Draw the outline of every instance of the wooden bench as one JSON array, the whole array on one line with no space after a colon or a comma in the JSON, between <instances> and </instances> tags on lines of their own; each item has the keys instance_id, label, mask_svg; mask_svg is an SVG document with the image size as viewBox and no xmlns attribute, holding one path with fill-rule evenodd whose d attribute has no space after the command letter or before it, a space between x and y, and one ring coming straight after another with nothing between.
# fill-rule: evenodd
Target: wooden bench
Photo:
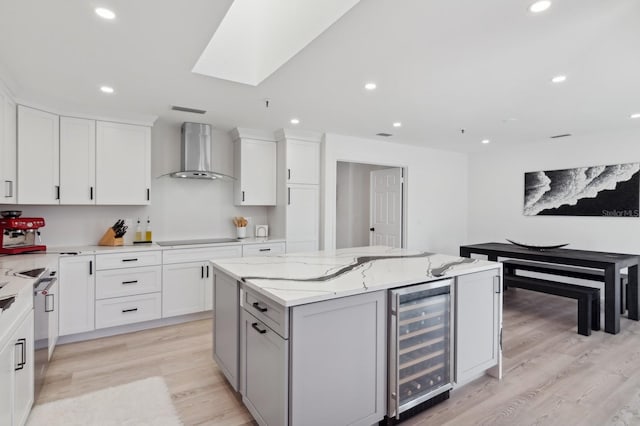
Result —
<instances>
[{"instance_id":1,"label":"wooden bench","mask_svg":"<svg viewBox=\"0 0 640 426\"><path fill-rule=\"evenodd\" d=\"M519 275L515 275L515 271L514 267L523 265L512 265L512 262L521 262L519 261L503 261L504 268L503 281L505 288L512 287L521 288L569 298L576 299L578 303L578 324L577 328L579 334L587 336L591 335L591 330L600 330L600 290L595 288L531 277ZM552 273L547 270L536 270L536 272L547 273Z\"/></svg>"},{"instance_id":2,"label":"wooden bench","mask_svg":"<svg viewBox=\"0 0 640 426\"><path fill-rule=\"evenodd\" d=\"M505 274L510 274L515 275L515 270L521 270L555 275L573 278L589 280L593 281L604 282L604 271L597 269L591 269L559 264L549 264L519 260L510 259L503 262ZM620 313L623 314L628 308L628 300L626 300L626 290L628 282L628 274L620 274L620 283L621 287L620 298Z\"/></svg>"}]
</instances>

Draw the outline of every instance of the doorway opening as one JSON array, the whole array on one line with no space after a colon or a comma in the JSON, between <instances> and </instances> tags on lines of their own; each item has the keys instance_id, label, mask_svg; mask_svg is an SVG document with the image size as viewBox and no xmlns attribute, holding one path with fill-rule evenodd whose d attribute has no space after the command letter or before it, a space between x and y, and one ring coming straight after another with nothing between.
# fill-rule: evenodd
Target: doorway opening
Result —
<instances>
[{"instance_id":1,"label":"doorway opening","mask_svg":"<svg viewBox=\"0 0 640 426\"><path fill-rule=\"evenodd\" d=\"M404 228L404 180L405 170L400 166L379 165L351 162L337 161L336 188L336 248L347 248L374 245L385 245L399 248L405 247Z\"/></svg>"}]
</instances>

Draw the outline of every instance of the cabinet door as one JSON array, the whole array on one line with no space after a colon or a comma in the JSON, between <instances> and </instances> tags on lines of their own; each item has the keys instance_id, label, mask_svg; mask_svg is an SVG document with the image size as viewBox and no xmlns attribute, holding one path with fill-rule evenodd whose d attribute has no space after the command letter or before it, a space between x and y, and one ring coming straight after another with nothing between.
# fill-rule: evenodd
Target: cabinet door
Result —
<instances>
[{"instance_id":1,"label":"cabinet door","mask_svg":"<svg viewBox=\"0 0 640 426\"><path fill-rule=\"evenodd\" d=\"M292 425L374 425L385 416L386 401L387 342L386 335L387 313L387 291L378 291L364 294L293 307L291 322L290 412Z\"/></svg>"},{"instance_id":2,"label":"cabinet door","mask_svg":"<svg viewBox=\"0 0 640 426\"><path fill-rule=\"evenodd\" d=\"M235 149L236 161L236 172L237 181L235 182L236 194L236 205L276 205L276 142L247 139L242 139L235 142Z\"/></svg>"},{"instance_id":3,"label":"cabinet door","mask_svg":"<svg viewBox=\"0 0 640 426\"><path fill-rule=\"evenodd\" d=\"M13 399L12 400L14 385L14 342L10 340L5 343L0 343L0 384L2 384L0 387L0 425L11 425L12 421Z\"/></svg>"},{"instance_id":4,"label":"cabinet door","mask_svg":"<svg viewBox=\"0 0 640 426\"><path fill-rule=\"evenodd\" d=\"M33 311L30 311L28 315L15 333L13 339L14 345L14 368L15 372L14 383L13 420L13 425L24 425L34 402L34 349L33 345L34 337L34 320Z\"/></svg>"},{"instance_id":5,"label":"cabinet door","mask_svg":"<svg viewBox=\"0 0 640 426\"><path fill-rule=\"evenodd\" d=\"M474 379L498 363L500 338L501 285L499 272L495 270L460 276L456 278L455 310L456 314L456 384L460 385Z\"/></svg>"},{"instance_id":6,"label":"cabinet door","mask_svg":"<svg viewBox=\"0 0 640 426\"><path fill-rule=\"evenodd\" d=\"M59 204L59 116L54 114L26 107L19 105L18 110L18 140L17 144L18 158L17 168L18 174L17 202L21 204Z\"/></svg>"},{"instance_id":7,"label":"cabinet door","mask_svg":"<svg viewBox=\"0 0 640 426\"><path fill-rule=\"evenodd\" d=\"M320 143L293 140L289 139L287 142L287 183L306 184L319 184Z\"/></svg>"},{"instance_id":8,"label":"cabinet door","mask_svg":"<svg viewBox=\"0 0 640 426\"><path fill-rule=\"evenodd\" d=\"M243 401L260 425L276 426L288 424L288 342L248 312L242 310L241 332L242 344L242 359L241 367L243 384L241 390ZM303 422L294 424L312 424Z\"/></svg>"},{"instance_id":9,"label":"cabinet door","mask_svg":"<svg viewBox=\"0 0 640 426\"><path fill-rule=\"evenodd\" d=\"M290 253L304 251L313 251L318 250L319 232L319 188L315 185L289 185L287 188L287 207L286 214L287 218L286 223L286 238L287 252Z\"/></svg>"},{"instance_id":10,"label":"cabinet door","mask_svg":"<svg viewBox=\"0 0 640 426\"><path fill-rule=\"evenodd\" d=\"M97 132L96 139L96 204L136 205L149 204L151 173L150 167L151 151L150 127L98 121L96 125Z\"/></svg>"},{"instance_id":11,"label":"cabinet door","mask_svg":"<svg viewBox=\"0 0 640 426\"><path fill-rule=\"evenodd\" d=\"M162 305L162 318L205 311L205 264L202 262L187 263L167 265L163 266Z\"/></svg>"},{"instance_id":12,"label":"cabinet door","mask_svg":"<svg viewBox=\"0 0 640 426\"><path fill-rule=\"evenodd\" d=\"M94 256L74 256L60 258L59 277L59 332L61 336L95 330L95 265Z\"/></svg>"},{"instance_id":13,"label":"cabinet door","mask_svg":"<svg viewBox=\"0 0 640 426\"><path fill-rule=\"evenodd\" d=\"M60 203L77 205L90 204L95 204L95 121L91 120L65 117L60 117Z\"/></svg>"},{"instance_id":14,"label":"cabinet door","mask_svg":"<svg viewBox=\"0 0 640 426\"><path fill-rule=\"evenodd\" d=\"M239 290L237 281L227 275L213 269L214 287L213 356L220 369L226 377L233 388L236 392L239 388L239 336L240 332L239 327Z\"/></svg>"},{"instance_id":15,"label":"cabinet door","mask_svg":"<svg viewBox=\"0 0 640 426\"><path fill-rule=\"evenodd\" d=\"M0 92L0 204L16 204L16 174L17 160L16 123L16 104L4 93Z\"/></svg>"}]
</instances>

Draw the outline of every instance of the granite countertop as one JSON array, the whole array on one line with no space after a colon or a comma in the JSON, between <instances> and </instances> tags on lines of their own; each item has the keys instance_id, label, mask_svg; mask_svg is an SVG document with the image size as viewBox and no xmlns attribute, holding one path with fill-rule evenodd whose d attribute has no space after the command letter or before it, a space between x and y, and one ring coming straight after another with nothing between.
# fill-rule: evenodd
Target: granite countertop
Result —
<instances>
[{"instance_id":1,"label":"granite countertop","mask_svg":"<svg viewBox=\"0 0 640 426\"><path fill-rule=\"evenodd\" d=\"M445 278L502 267L500 263L454 256L380 246L366 247L264 257L252 257L212 260L213 265L220 270L243 282L247 287L267 297L282 306L293 306L373 291L432 281Z\"/></svg>"}]
</instances>

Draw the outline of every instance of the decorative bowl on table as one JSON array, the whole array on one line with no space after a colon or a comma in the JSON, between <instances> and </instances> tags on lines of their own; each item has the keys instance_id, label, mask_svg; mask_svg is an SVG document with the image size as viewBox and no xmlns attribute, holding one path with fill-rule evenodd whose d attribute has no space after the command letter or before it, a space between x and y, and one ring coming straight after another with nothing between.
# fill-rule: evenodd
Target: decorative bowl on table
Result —
<instances>
[{"instance_id":1,"label":"decorative bowl on table","mask_svg":"<svg viewBox=\"0 0 640 426\"><path fill-rule=\"evenodd\" d=\"M516 242L509 239L505 240L517 246L525 248L530 250L541 251L550 250L559 248L567 246L569 243L560 244L552 245L534 245Z\"/></svg>"}]
</instances>

